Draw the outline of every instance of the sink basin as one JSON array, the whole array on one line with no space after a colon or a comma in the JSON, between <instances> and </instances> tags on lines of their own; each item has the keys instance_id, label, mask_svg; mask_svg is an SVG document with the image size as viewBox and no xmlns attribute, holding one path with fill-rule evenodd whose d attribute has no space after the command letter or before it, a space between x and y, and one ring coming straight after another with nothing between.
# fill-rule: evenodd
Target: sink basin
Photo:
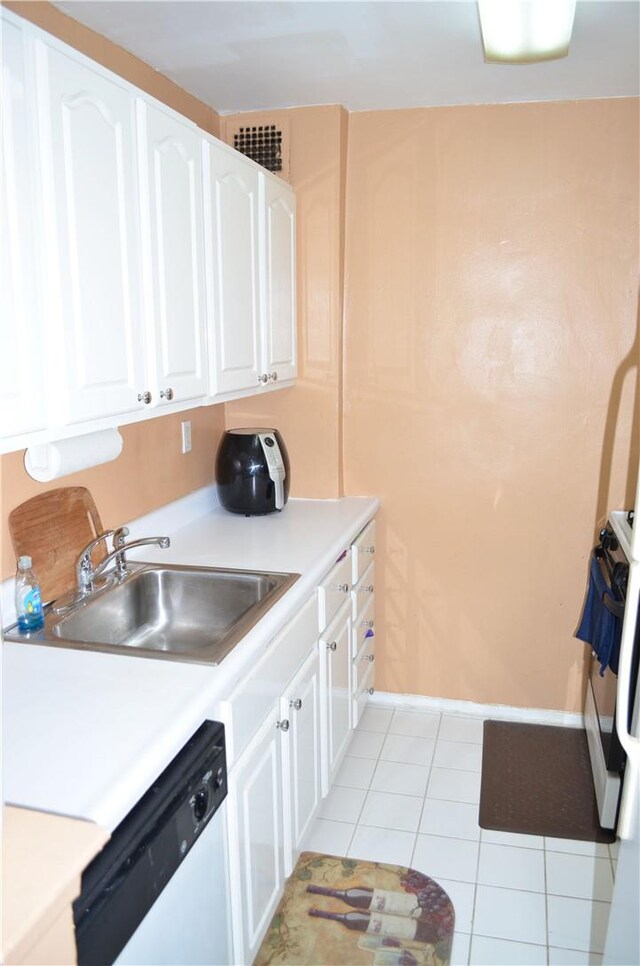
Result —
<instances>
[{"instance_id":1,"label":"sink basin","mask_svg":"<svg viewBox=\"0 0 640 966\"><path fill-rule=\"evenodd\" d=\"M218 664L296 580L299 575L196 567L144 564L134 565L128 577L80 603L70 613L60 618L49 612L44 630L28 636L34 643L47 643L148 656L199 663ZM28 635L14 634L5 632L7 639L24 640Z\"/></svg>"}]
</instances>

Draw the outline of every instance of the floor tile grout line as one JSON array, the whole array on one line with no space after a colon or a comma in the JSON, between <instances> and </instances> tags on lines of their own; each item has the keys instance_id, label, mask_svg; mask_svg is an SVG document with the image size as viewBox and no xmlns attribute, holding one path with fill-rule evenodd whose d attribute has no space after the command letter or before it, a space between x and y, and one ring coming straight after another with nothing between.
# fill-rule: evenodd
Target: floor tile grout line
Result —
<instances>
[{"instance_id":1,"label":"floor tile grout line","mask_svg":"<svg viewBox=\"0 0 640 966\"><path fill-rule=\"evenodd\" d=\"M476 863L476 870L475 881L473 884L473 893L471 917L470 930L470 936L468 956L468 963L471 964L471 953L473 942L475 923L476 909L478 885L479 871L482 842L481 833L478 839L478 847ZM480 829L479 822L479 814L478 817L478 826ZM479 813L479 802L477 807Z\"/></svg>"},{"instance_id":2,"label":"floor tile grout line","mask_svg":"<svg viewBox=\"0 0 640 966\"><path fill-rule=\"evenodd\" d=\"M345 853L345 858L347 857L358 829L360 826L359 819L362 813L368 794L371 789L371 782L375 773L378 764L380 760L380 754L388 733L388 728L393 718L394 710L389 720L389 724L386 732L382 733L384 736L377 758L373 759L375 763L367 788L365 791L365 796L359 813L359 817L354 826L354 829L347 846ZM354 735L358 730L358 726L354 731ZM364 731L367 729L362 729L360 730Z\"/></svg>"}]
</instances>

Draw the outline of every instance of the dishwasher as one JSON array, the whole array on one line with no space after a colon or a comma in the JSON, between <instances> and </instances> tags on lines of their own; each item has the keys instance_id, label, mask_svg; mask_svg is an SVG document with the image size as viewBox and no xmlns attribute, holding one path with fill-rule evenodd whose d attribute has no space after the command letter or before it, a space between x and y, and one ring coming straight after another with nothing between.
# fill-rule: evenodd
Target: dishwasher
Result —
<instances>
[{"instance_id":1,"label":"dishwasher","mask_svg":"<svg viewBox=\"0 0 640 966\"><path fill-rule=\"evenodd\" d=\"M105 966L115 963L125 966L220 966L231 963L225 804L227 781L223 724L206 720L115 830L109 842L84 871L80 893L73 906L78 962L79 966Z\"/></svg>"}]
</instances>

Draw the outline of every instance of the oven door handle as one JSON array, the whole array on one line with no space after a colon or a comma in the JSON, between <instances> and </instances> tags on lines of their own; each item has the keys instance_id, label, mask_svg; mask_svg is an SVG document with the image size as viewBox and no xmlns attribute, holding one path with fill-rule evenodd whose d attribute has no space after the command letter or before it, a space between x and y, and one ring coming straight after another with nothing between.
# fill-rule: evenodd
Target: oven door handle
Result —
<instances>
[{"instance_id":1,"label":"oven door handle","mask_svg":"<svg viewBox=\"0 0 640 966\"><path fill-rule=\"evenodd\" d=\"M608 593L604 593L602 597L602 603L609 612L621 620L624 618L624 603L620 603L614 600Z\"/></svg>"},{"instance_id":2,"label":"oven door handle","mask_svg":"<svg viewBox=\"0 0 640 966\"><path fill-rule=\"evenodd\" d=\"M640 769L640 736L632 733L631 727L638 727L637 719L630 724L634 698L638 697L631 694L632 666L638 614L638 601L640 597L640 561L630 563L626 611L622 629L618 675L618 683L615 718L616 728L621 744L628 756L627 766L632 769ZM633 809L630 795L623 795L618 823L618 833L621 838L629 838L632 834Z\"/></svg>"}]
</instances>

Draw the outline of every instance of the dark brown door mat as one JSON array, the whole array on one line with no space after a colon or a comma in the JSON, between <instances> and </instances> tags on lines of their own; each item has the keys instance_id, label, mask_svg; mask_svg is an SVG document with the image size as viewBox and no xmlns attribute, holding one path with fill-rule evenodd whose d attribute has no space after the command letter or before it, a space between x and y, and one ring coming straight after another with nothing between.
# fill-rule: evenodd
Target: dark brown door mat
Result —
<instances>
[{"instance_id":1,"label":"dark brown door mat","mask_svg":"<svg viewBox=\"0 0 640 966\"><path fill-rule=\"evenodd\" d=\"M409 868L307 852L300 855L253 966L396 966L448 966L455 920L454 908L448 895L432 878Z\"/></svg>"},{"instance_id":2,"label":"dark brown door mat","mask_svg":"<svg viewBox=\"0 0 640 966\"><path fill-rule=\"evenodd\" d=\"M484 730L479 824L482 828L511 832L606 843L614 841L614 832L600 828L585 730L579 729L488 720L484 722Z\"/></svg>"}]
</instances>

